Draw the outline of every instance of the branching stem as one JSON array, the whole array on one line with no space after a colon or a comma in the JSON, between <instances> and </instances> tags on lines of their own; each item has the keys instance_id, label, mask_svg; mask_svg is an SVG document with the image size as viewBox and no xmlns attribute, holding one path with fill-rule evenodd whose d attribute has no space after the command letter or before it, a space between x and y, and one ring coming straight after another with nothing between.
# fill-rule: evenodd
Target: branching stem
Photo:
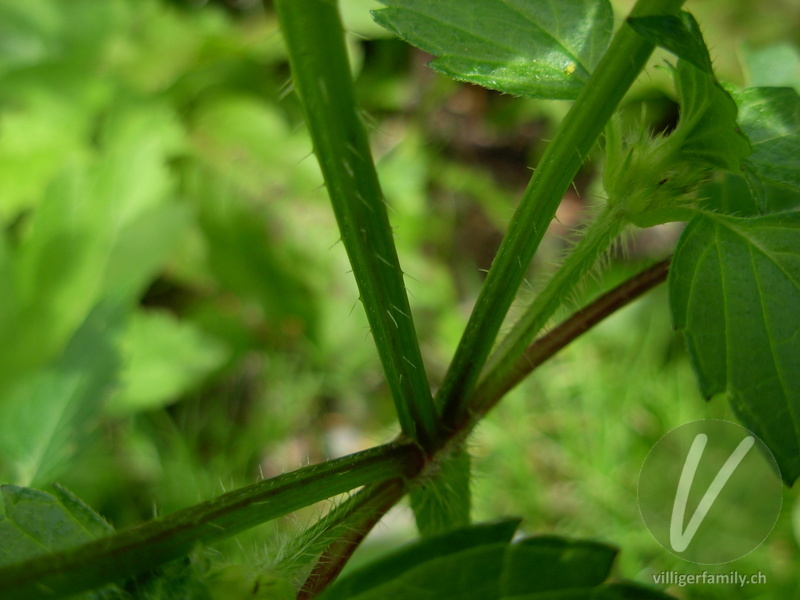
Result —
<instances>
[{"instance_id":1,"label":"branching stem","mask_svg":"<svg viewBox=\"0 0 800 600\"><path fill-rule=\"evenodd\" d=\"M627 280L576 312L548 333L531 344L511 368L503 372L502 376L488 377L482 380L470 400L470 413L474 422L489 411L507 393L538 367L575 339L618 310L642 296L646 292L665 281L669 272L670 259L666 258Z\"/></svg>"},{"instance_id":2,"label":"branching stem","mask_svg":"<svg viewBox=\"0 0 800 600\"><path fill-rule=\"evenodd\" d=\"M471 393L475 387L495 339L532 259L562 198L620 101L642 69L653 50L653 45L640 36L626 22L615 35L608 49L579 95L538 165L525 192L482 288L442 387L437 395L437 401L443 405L443 418L445 429L465 420ZM674 13L683 5L683 0L638 0L630 16Z\"/></svg>"}]
</instances>

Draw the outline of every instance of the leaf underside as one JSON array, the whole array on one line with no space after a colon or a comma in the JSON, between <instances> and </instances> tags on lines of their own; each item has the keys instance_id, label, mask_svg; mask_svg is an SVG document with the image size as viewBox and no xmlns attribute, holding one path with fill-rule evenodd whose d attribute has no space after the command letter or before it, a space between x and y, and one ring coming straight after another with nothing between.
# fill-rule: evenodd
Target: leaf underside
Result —
<instances>
[{"instance_id":1,"label":"leaf underside","mask_svg":"<svg viewBox=\"0 0 800 600\"><path fill-rule=\"evenodd\" d=\"M800 476L800 313L797 309L800 304L800 213L792 212L747 219L706 213L697 216L686 227L676 250L669 280L670 300L675 326L683 331L692 363L698 378L701 391L706 398L725 392L742 422L762 439L775 456L784 481L790 485Z\"/></svg>"},{"instance_id":2,"label":"leaf underside","mask_svg":"<svg viewBox=\"0 0 800 600\"><path fill-rule=\"evenodd\" d=\"M375 21L411 44L437 57L429 66L450 77L507 93L546 99L574 99L587 80L592 70L609 44L613 26L613 16L610 3L606 0L474 0L380 0L388 8L373 12Z\"/></svg>"}]
</instances>

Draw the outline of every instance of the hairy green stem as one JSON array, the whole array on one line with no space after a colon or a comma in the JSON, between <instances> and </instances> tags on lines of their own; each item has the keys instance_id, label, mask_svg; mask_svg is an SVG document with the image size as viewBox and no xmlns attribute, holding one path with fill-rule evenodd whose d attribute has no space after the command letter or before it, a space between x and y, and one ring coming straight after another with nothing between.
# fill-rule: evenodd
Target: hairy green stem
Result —
<instances>
[{"instance_id":1,"label":"hairy green stem","mask_svg":"<svg viewBox=\"0 0 800 600\"><path fill-rule=\"evenodd\" d=\"M625 224L620 213L611 206L606 205L603 210L587 229L585 234L569 254L555 274L538 294L519 320L500 344L487 363L485 373L481 380L483 384L489 387L495 386L497 381L505 379L527 347L590 271L597 265L600 258L614 242Z\"/></svg>"},{"instance_id":2,"label":"hairy green stem","mask_svg":"<svg viewBox=\"0 0 800 600\"><path fill-rule=\"evenodd\" d=\"M326 514L310 527L294 537L288 547L282 551L275 568L277 572L296 581L297 577L307 578L314 563L318 563L320 557L337 539L347 535L355 529L365 518L380 518L385 512L382 508L386 503L388 493L396 502L398 493L402 496L405 492L400 489L404 480L398 479L367 486L349 495L349 497L333 506ZM386 490L394 490L391 494Z\"/></svg>"},{"instance_id":3,"label":"hairy green stem","mask_svg":"<svg viewBox=\"0 0 800 600\"><path fill-rule=\"evenodd\" d=\"M335 580L357 548L382 517L404 496L408 489L405 480L391 480L365 488L356 494L354 508L345 523L337 525L340 530L344 524L346 527L337 538L332 541L321 555L297 596L297 600L310 600L320 593Z\"/></svg>"},{"instance_id":4,"label":"hairy green stem","mask_svg":"<svg viewBox=\"0 0 800 600\"><path fill-rule=\"evenodd\" d=\"M438 417L428 384L383 196L372 159L366 131L357 111L354 90L346 53L343 30L334 0L276 0L275 5L288 48L295 88L302 100L308 125L346 251L348 255L404 433L429 450L438 437Z\"/></svg>"},{"instance_id":5,"label":"hairy green stem","mask_svg":"<svg viewBox=\"0 0 800 600\"><path fill-rule=\"evenodd\" d=\"M564 194L619 102L644 66L653 49L653 45L635 33L629 25L623 24L566 117L535 171L486 279L442 387L437 395L437 400L443 407L443 420L446 428L464 420L469 397L475 386L499 330L537 248ZM684 0L638 0L630 16L675 13L681 6Z\"/></svg>"},{"instance_id":6,"label":"hairy green stem","mask_svg":"<svg viewBox=\"0 0 800 600\"><path fill-rule=\"evenodd\" d=\"M423 457L417 445L407 441L400 441L324 463L303 468L223 495L217 498L63 552L49 554L0 569L0 600L34 600L61 597L136 575L188 554L195 545L227 537L309 505L364 485L398 478L407 479L414 478L423 466Z\"/></svg>"},{"instance_id":7,"label":"hairy green stem","mask_svg":"<svg viewBox=\"0 0 800 600\"><path fill-rule=\"evenodd\" d=\"M473 425L495 405L506 393L512 389L534 370L571 342L610 315L638 298L667 279L671 259L667 258L646 269L607 292L576 312L548 333L531 344L511 368L504 370L503 376L492 376L491 372L481 381L470 399L470 418Z\"/></svg>"}]
</instances>

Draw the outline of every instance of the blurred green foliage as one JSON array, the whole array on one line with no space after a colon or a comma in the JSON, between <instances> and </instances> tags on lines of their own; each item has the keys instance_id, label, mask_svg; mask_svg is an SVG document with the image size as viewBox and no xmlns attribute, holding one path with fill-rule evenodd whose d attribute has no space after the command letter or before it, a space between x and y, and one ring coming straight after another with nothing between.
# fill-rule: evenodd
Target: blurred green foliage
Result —
<instances>
[{"instance_id":1,"label":"blurred green foliage","mask_svg":"<svg viewBox=\"0 0 800 600\"><path fill-rule=\"evenodd\" d=\"M226 489L387 439L393 432L393 411L346 260L288 75L285 53L272 12L255 3L148 0L0 0L0 481L40 487L58 479L119 528L188 505ZM635 477L647 451L664 431L692 418L728 416L722 404L703 405L681 346L671 330L662 293L622 312L570 348L501 404L475 436L475 519L520 514L527 530L605 539L623 547L621 572L645 581L649 573L680 566L650 538L635 511ZM373 125L373 143L432 385L439 384L516 199L565 105L517 99L450 82L422 68L426 58L389 38L366 17L370 1L344 0L365 119ZM798 51L788 42L771 48L767 42L798 35L800 12L791 0L771 0L758 10L776 15L750 20L751 3L714 0L696 7L721 78L742 82L736 48L740 41L745 75L755 84L800 85ZM766 571L769 585L759 590L716 587L674 590L682 598L788 598L800 591L794 566L800 556L797 491L787 491L783 517L767 543L735 567L741 572ZM552 267L588 202L568 196L530 276L534 282ZM631 95L632 112L650 105L654 126L670 125L671 94L657 69ZM667 251L673 231L638 239L611 278L620 278L645 257ZM583 199L599 192L591 163L575 183ZM243 537L263 552L263 527Z\"/></svg>"}]
</instances>

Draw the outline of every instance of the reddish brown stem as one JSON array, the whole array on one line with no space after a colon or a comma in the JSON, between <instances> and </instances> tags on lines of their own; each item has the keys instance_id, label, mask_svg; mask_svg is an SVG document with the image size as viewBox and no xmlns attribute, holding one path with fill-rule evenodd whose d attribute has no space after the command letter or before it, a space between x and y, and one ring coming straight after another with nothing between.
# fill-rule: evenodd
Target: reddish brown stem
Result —
<instances>
[{"instance_id":1,"label":"reddish brown stem","mask_svg":"<svg viewBox=\"0 0 800 600\"><path fill-rule=\"evenodd\" d=\"M370 486L360 491L364 498L363 505L359 508L360 516L352 522L346 533L331 543L321 555L298 594L297 600L309 600L315 597L334 581L365 537L385 514L406 494L407 488L404 482L398 479Z\"/></svg>"}]
</instances>

